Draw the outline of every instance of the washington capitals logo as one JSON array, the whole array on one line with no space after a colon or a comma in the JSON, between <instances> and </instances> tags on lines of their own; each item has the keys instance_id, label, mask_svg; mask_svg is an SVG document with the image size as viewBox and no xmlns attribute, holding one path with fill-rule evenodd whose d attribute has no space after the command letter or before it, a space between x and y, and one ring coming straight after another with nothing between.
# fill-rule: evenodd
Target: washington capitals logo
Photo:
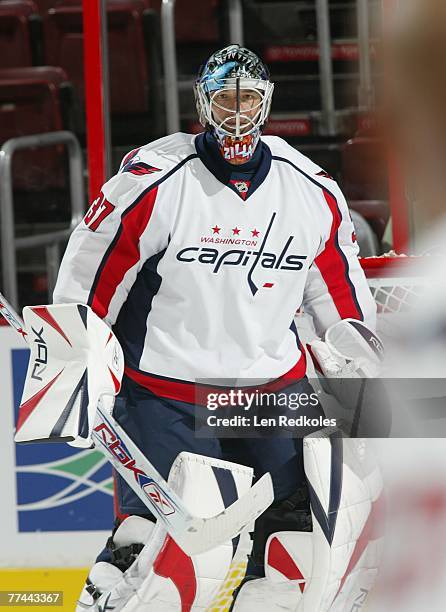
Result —
<instances>
[{"instance_id":1,"label":"washington capitals logo","mask_svg":"<svg viewBox=\"0 0 446 612\"><path fill-rule=\"evenodd\" d=\"M258 266L266 270L280 270L299 271L303 269L308 256L290 252L295 237L291 234L278 252L266 251L266 243L277 214L275 211L270 220L268 227L264 233L255 228L251 230L251 237L262 239L260 246L256 250L252 249L248 250L244 248L230 249L222 252L215 248L205 247L198 245L192 245L181 249L176 255L177 260L186 264L197 263L211 266L212 273L217 274L225 267L230 265L232 269L239 266L248 268L247 281L253 296L257 293L258 287L253 279L253 274ZM205 242L228 244L237 244L245 246L257 246L257 240L243 240L239 238L214 237L214 233L219 235L222 228L216 224L212 229L213 236L208 238ZM275 283L268 279L262 286L269 289L273 287ZM238 236L241 230L237 227L232 229L233 235Z\"/></svg>"},{"instance_id":2,"label":"washington capitals logo","mask_svg":"<svg viewBox=\"0 0 446 612\"><path fill-rule=\"evenodd\" d=\"M161 169L155 167L140 161L132 160L124 166L122 171L131 173L135 175L140 176L162 171Z\"/></svg>"}]
</instances>

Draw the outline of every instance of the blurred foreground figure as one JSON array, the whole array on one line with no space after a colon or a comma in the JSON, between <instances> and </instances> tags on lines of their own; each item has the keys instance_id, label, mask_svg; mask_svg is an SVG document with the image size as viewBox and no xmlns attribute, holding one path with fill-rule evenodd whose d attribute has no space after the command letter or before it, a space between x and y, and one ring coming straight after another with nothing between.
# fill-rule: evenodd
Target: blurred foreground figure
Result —
<instances>
[{"instance_id":1,"label":"blurred foreground figure","mask_svg":"<svg viewBox=\"0 0 446 612\"><path fill-rule=\"evenodd\" d=\"M399 353L393 375L403 376L402 389L408 391L410 386L424 387L412 407L418 413L420 428L412 433L421 439L378 441L379 454L382 459L389 505L385 560L375 597L368 611L418 612L423 609L432 612L444 610L446 597L446 519L446 441L445 436L446 396L446 143L446 4L443 0L404 0L388 34L389 68L389 99L393 122L391 136L402 164L408 190L413 203L412 217L417 253L430 253L429 257L423 257L413 274L426 286L423 296L405 321L396 349ZM408 403L399 399L401 412L408 411Z\"/></svg>"},{"instance_id":2,"label":"blurred foreground figure","mask_svg":"<svg viewBox=\"0 0 446 612\"><path fill-rule=\"evenodd\" d=\"M410 248L412 254L429 256L420 259L413 271L413 276L422 279L426 289L409 322L405 339L409 346L416 346L416 359L409 357L403 361L406 368L412 363L411 376L430 377L443 377L446 373L446 338L446 282L445 277L446 249L446 3L442 0L405 0L395 12L387 37L388 79L387 113L391 120L388 124L392 144L401 163L406 192L412 204L411 228L415 239ZM423 359L418 351L423 351Z\"/></svg>"},{"instance_id":3,"label":"blurred foreground figure","mask_svg":"<svg viewBox=\"0 0 446 612\"><path fill-rule=\"evenodd\" d=\"M420 612L425 609L431 612L442 612L445 606L446 594L445 578L446 574L446 489L445 484L446 464L445 439L392 439L376 441L382 463L386 490L386 532L384 556L376 586L366 612L382 612L387 609L396 612Z\"/></svg>"},{"instance_id":4,"label":"blurred foreground figure","mask_svg":"<svg viewBox=\"0 0 446 612\"><path fill-rule=\"evenodd\" d=\"M387 76L386 85L387 109L390 115L388 126L393 145L396 149L402 168L409 196L414 204L412 225L417 237L429 231L446 213L445 193L446 189L446 63L446 3L442 0L404 0L394 12L387 34Z\"/></svg>"}]
</instances>

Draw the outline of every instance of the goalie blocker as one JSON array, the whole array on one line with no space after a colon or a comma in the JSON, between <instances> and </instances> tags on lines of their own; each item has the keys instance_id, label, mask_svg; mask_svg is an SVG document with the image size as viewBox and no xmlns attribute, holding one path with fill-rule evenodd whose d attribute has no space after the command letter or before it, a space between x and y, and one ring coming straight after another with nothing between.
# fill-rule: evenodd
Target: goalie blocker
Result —
<instances>
[{"instance_id":1,"label":"goalie blocker","mask_svg":"<svg viewBox=\"0 0 446 612\"><path fill-rule=\"evenodd\" d=\"M112 331L89 307L79 304L60 304L54 305L26 307L23 312L29 347L31 352L15 435L15 442L64 441L76 447L92 447L91 435L98 403L101 396L115 396L120 390L124 366L124 360L121 346Z\"/></svg>"}]
</instances>

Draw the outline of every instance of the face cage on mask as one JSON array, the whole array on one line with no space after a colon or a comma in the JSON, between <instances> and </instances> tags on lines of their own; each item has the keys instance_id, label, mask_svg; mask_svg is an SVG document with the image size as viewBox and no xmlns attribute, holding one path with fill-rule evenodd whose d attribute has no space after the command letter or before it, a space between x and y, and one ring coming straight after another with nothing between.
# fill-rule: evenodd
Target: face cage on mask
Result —
<instances>
[{"instance_id":1,"label":"face cage on mask","mask_svg":"<svg viewBox=\"0 0 446 612\"><path fill-rule=\"evenodd\" d=\"M231 138L242 138L260 130L267 120L270 110L274 84L266 80L235 77L237 78L222 79L218 80L218 87L212 88L212 80L202 83L197 83L196 88L197 108L202 126L211 125L218 134L227 136ZM236 109L226 108L214 100L215 96L225 90L235 90L237 99ZM260 97L259 102L250 109L240 110L240 90L248 90L256 92ZM213 106L231 114L219 122L214 118ZM236 122L235 131L227 129L224 125L235 118ZM244 113L250 113L258 108L258 112L252 117Z\"/></svg>"}]
</instances>

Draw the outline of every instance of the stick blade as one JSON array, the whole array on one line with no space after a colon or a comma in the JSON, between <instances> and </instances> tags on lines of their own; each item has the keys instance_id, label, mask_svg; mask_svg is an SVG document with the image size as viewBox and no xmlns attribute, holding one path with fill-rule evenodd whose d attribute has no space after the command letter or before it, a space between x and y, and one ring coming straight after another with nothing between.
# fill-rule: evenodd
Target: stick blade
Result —
<instances>
[{"instance_id":1,"label":"stick blade","mask_svg":"<svg viewBox=\"0 0 446 612\"><path fill-rule=\"evenodd\" d=\"M270 506L274 499L273 487L270 474L266 473L240 498L220 513L212 517L206 518L195 518L191 520L183 531L172 533L173 538L186 554L193 555L208 551L223 543L228 542L235 537L248 525L256 519Z\"/></svg>"}]
</instances>

